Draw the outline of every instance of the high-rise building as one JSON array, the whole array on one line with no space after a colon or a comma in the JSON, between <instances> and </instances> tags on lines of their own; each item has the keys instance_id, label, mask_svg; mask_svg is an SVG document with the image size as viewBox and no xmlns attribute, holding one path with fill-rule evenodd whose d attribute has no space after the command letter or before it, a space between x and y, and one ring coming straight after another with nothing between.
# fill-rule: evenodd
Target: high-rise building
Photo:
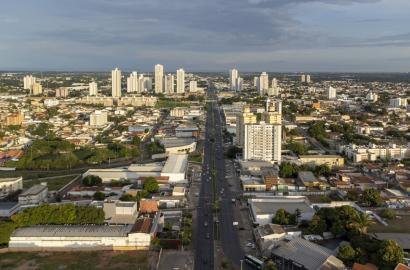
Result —
<instances>
[{"instance_id":1,"label":"high-rise building","mask_svg":"<svg viewBox=\"0 0 410 270\"><path fill-rule=\"evenodd\" d=\"M174 79L174 75L170 74L167 74L165 78L165 92L168 94L174 94L175 90L174 84L175 86Z\"/></svg>"},{"instance_id":2,"label":"high-rise building","mask_svg":"<svg viewBox=\"0 0 410 270\"><path fill-rule=\"evenodd\" d=\"M237 79L239 76L238 70L236 69L231 69L230 72L230 89L234 91L237 91Z\"/></svg>"},{"instance_id":3,"label":"high-rise building","mask_svg":"<svg viewBox=\"0 0 410 270\"><path fill-rule=\"evenodd\" d=\"M120 70L117 68L114 69L116 70L112 70L112 97L116 98L121 97L121 70Z\"/></svg>"},{"instance_id":4,"label":"high-rise building","mask_svg":"<svg viewBox=\"0 0 410 270\"><path fill-rule=\"evenodd\" d=\"M197 81L190 81L189 87L189 91L190 93L194 93L197 92L198 87L197 86Z\"/></svg>"},{"instance_id":5,"label":"high-rise building","mask_svg":"<svg viewBox=\"0 0 410 270\"><path fill-rule=\"evenodd\" d=\"M245 106L243 109L243 112L238 114L237 116L236 131L236 144L240 147L244 146L243 145L244 139L243 137L244 133L244 125L247 124L253 124L257 123L257 116L253 113L251 111L249 106Z\"/></svg>"},{"instance_id":6,"label":"high-rise building","mask_svg":"<svg viewBox=\"0 0 410 270\"><path fill-rule=\"evenodd\" d=\"M66 87L61 87L57 89L56 90L56 97L61 97L63 98L68 97L69 93L69 89Z\"/></svg>"},{"instance_id":7,"label":"high-rise building","mask_svg":"<svg viewBox=\"0 0 410 270\"><path fill-rule=\"evenodd\" d=\"M258 124L245 124L244 127L243 160L261 160L279 164L281 160L282 126L281 124L269 124L262 121Z\"/></svg>"},{"instance_id":8,"label":"high-rise building","mask_svg":"<svg viewBox=\"0 0 410 270\"><path fill-rule=\"evenodd\" d=\"M336 89L331 86L330 85L327 91L327 96L329 100L336 99L337 94L336 93Z\"/></svg>"},{"instance_id":9,"label":"high-rise building","mask_svg":"<svg viewBox=\"0 0 410 270\"><path fill-rule=\"evenodd\" d=\"M130 93L139 92L139 86L138 79L139 81L138 73L135 71L133 71L127 79L127 92Z\"/></svg>"},{"instance_id":10,"label":"high-rise building","mask_svg":"<svg viewBox=\"0 0 410 270\"><path fill-rule=\"evenodd\" d=\"M267 73L266 72L262 72L262 73L259 77L259 89L260 95L265 95L267 92L269 88L269 78Z\"/></svg>"},{"instance_id":11,"label":"high-rise building","mask_svg":"<svg viewBox=\"0 0 410 270\"><path fill-rule=\"evenodd\" d=\"M155 82L155 93L163 93L164 87L164 69L163 65L159 64L157 64L154 69L155 77L154 76Z\"/></svg>"},{"instance_id":12,"label":"high-rise building","mask_svg":"<svg viewBox=\"0 0 410 270\"><path fill-rule=\"evenodd\" d=\"M374 93L371 90L366 96L366 100L367 100L371 102L377 102L379 97L378 94Z\"/></svg>"},{"instance_id":13,"label":"high-rise building","mask_svg":"<svg viewBox=\"0 0 410 270\"><path fill-rule=\"evenodd\" d=\"M152 91L152 78L150 77L144 77L143 82L144 82L143 86L144 86L145 91L150 92Z\"/></svg>"},{"instance_id":14,"label":"high-rise building","mask_svg":"<svg viewBox=\"0 0 410 270\"><path fill-rule=\"evenodd\" d=\"M254 79L253 86L257 89L259 90L259 77L255 76Z\"/></svg>"},{"instance_id":15,"label":"high-rise building","mask_svg":"<svg viewBox=\"0 0 410 270\"><path fill-rule=\"evenodd\" d=\"M262 116L263 121L268 124L281 124L282 120L282 101L280 100L276 100L267 98L266 103L266 107L265 111Z\"/></svg>"},{"instance_id":16,"label":"high-rise building","mask_svg":"<svg viewBox=\"0 0 410 270\"><path fill-rule=\"evenodd\" d=\"M185 91L185 71L181 68L177 70L177 80L176 93L181 94L183 94Z\"/></svg>"},{"instance_id":17,"label":"high-rise building","mask_svg":"<svg viewBox=\"0 0 410 270\"><path fill-rule=\"evenodd\" d=\"M36 78L31 75L28 75L23 78L23 88L25 89L32 90L33 84L36 83Z\"/></svg>"},{"instance_id":18,"label":"high-rise building","mask_svg":"<svg viewBox=\"0 0 410 270\"><path fill-rule=\"evenodd\" d=\"M98 92L98 87L96 82L90 82L89 85L89 95L92 96L97 96Z\"/></svg>"},{"instance_id":19,"label":"high-rise building","mask_svg":"<svg viewBox=\"0 0 410 270\"><path fill-rule=\"evenodd\" d=\"M239 77L237 77L236 82L236 87L235 91L239 92L243 90L243 78Z\"/></svg>"},{"instance_id":20,"label":"high-rise building","mask_svg":"<svg viewBox=\"0 0 410 270\"><path fill-rule=\"evenodd\" d=\"M302 83L305 83L306 81L306 75L302 74L300 78Z\"/></svg>"},{"instance_id":21,"label":"high-rise building","mask_svg":"<svg viewBox=\"0 0 410 270\"><path fill-rule=\"evenodd\" d=\"M311 83L311 76L310 75L306 75L306 83Z\"/></svg>"},{"instance_id":22,"label":"high-rise building","mask_svg":"<svg viewBox=\"0 0 410 270\"><path fill-rule=\"evenodd\" d=\"M39 83L35 82L32 86L31 94L34 95L39 95L43 93L42 85Z\"/></svg>"},{"instance_id":23,"label":"high-rise building","mask_svg":"<svg viewBox=\"0 0 410 270\"><path fill-rule=\"evenodd\" d=\"M272 81L271 89L270 87L267 93L268 95L269 96L278 96L280 92L280 87L279 89L278 83L276 78L273 78Z\"/></svg>"}]
</instances>

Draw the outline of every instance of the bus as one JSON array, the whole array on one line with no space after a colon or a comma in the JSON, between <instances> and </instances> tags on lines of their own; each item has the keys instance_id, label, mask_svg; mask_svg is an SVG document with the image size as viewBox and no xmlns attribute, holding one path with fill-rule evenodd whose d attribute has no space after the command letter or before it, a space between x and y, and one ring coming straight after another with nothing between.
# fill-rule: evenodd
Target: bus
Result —
<instances>
[{"instance_id":1,"label":"bus","mask_svg":"<svg viewBox=\"0 0 410 270\"><path fill-rule=\"evenodd\" d=\"M262 270L264 265L263 261L262 261L251 255L245 255L245 259L244 261L254 269Z\"/></svg>"}]
</instances>

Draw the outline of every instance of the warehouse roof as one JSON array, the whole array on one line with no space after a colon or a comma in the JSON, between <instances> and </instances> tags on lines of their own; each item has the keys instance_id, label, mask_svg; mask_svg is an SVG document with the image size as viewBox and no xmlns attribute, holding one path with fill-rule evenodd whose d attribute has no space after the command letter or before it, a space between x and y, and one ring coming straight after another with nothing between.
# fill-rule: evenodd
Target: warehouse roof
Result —
<instances>
[{"instance_id":1,"label":"warehouse roof","mask_svg":"<svg viewBox=\"0 0 410 270\"><path fill-rule=\"evenodd\" d=\"M298 237L289 241L285 240L279 243L276 247L272 249L272 254L279 257L287 259L299 264L303 265L306 269L310 270L325 269L345 269L344 263L335 257L334 258L332 251L324 247Z\"/></svg>"},{"instance_id":2,"label":"warehouse roof","mask_svg":"<svg viewBox=\"0 0 410 270\"><path fill-rule=\"evenodd\" d=\"M91 225L42 225L16 229L12 235L12 237L74 237L78 236L89 237L100 237L104 236L115 237L124 237L128 235L132 228L132 225L122 226Z\"/></svg>"},{"instance_id":3,"label":"warehouse roof","mask_svg":"<svg viewBox=\"0 0 410 270\"><path fill-rule=\"evenodd\" d=\"M169 156L162 170L162 173L185 173L188 163L188 155L184 154L176 154L174 155L169 155Z\"/></svg>"},{"instance_id":4,"label":"warehouse roof","mask_svg":"<svg viewBox=\"0 0 410 270\"><path fill-rule=\"evenodd\" d=\"M31 187L27 190L21 193L19 196L27 196L36 195L44 191L48 187L45 185L39 184Z\"/></svg>"}]
</instances>

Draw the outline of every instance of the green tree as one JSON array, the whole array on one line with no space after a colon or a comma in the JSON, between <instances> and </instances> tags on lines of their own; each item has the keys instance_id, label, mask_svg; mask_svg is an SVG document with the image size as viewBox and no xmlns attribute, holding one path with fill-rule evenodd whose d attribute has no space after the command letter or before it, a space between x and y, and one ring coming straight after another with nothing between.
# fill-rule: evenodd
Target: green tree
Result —
<instances>
[{"instance_id":1,"label":"green tree","mask_svg":"<svg viewBox=\"0 0 410 270\"><path fill-rule=\"evenodd\" d=\"M342 260L345 264L350 265L352 265L355 261L358 255L355 249L349 244L345 244L345 245L340 246L337 257Z\"/></svg>"},{"instance_id":2,"label":"green tree","mask_svg":"<svg viewBox=\"0 0 410 270\"><path fill-rule=\"evenodd\" d=\"M299 167L295 164L287 162L284 162L280 164L279 169L279 176L285 178L296 177L299 170Z\"/></svg>"},{"instance_id":3,"label":"green tree","mask_svg":"<svg viewBox=\"0 0 410 270\"><path fill-rule=\"evenodd\" d=\"M89 187L96 186L98 186L102 184L102 179L98 176L92 175L88 175L82 180L82 184Z\"/></svg>"},{"instance_id":4,"label":"green tree","mask_svg":"<svg viewBox=\"0 0 410 270\"><path fill-rule=\"evenodd\" d=\"M394 209L386 208L382 210L380 215L384 218L385 218L390 220L395 219L396 215L396 211Z\"/></svg>"},{"instance_id":5,"label":"green tree","mask_svg":"<svg viewBox=\"0 0 410 270\"><path fill-rule=\"evenodd\" d=\"M94 200L99 201L103 201L105 198L105 194L99 191L98 191L94 193L93 198Z\"/></svg>"},{"instance_id":6,"label":"green tree","mask_svg":"<svg viewBox=\"0 0 410 270\"><path fill-rule=\"evenodd\" d=\"M369 226L374 223L370 216L368 214L360 212L360 213L350 221L350 227L356 230L360 233L362 234L366 234Z\"/></svg>"},{"instance_id":7,"label":"green tree","mask_svg":"<svg viewBox=\"0 0 410 270\"><path fill-rule=\"evenodd\" d=\"M289 213L288 213L282 208L281 208L276 211L275 215L272 220L272 223L276 224L285 225L289 224Z\"/></svg>"},{"instance_id":8,"label":"green tree","mask_svg":"<svg viewBox=\"0 0 410 270\"><path fill-rule=\"evenodd\" d=\"M271 261L269 261L266 263L265 264L263 269L266 270L277 270L277 268L275 264L274 265L273 261L269 260Z\"/></svg>"},{"instance_id":9,"label":"green tree","mask_svg":"<svg viewBox=\"0 0 410 270\"><path fill-rule=\"evenodd\" d=\"M308 229L311 233L321 235L327 230L327 226L325 220L320 217L320 216L315 214L312 219L309 225Z\"/></svg>"},{"instance_id":10,"label":"green tree","mask_svg":"<svg viewBox=\"0 0 410 270\"><path fill-rule=\"evenodd\" d=\"M366 205L374 207L379 206L381 205L383 201L380 195L380 191L379 191L375 189L366 189L363 193L361 199L362 203L366 204Z\"/></svg>"},{"instance_id":11,"label":"green tree","mask_svg":"<svg viewBox=\"0 0 410 270\"><path fill-rule=\"evenodd\" d=\"M138 197L137 196L133 196L130 194L123 194L120 198L121 201L137 201Z\"/></svg>"},{"instance_id":12,"label":"green tree","mask_svg":"<svg viewBox=\"0 0 410 270\"><path fill-rule=\"evenodd\" d=\"M155 193L159 190L159 186L158 183L155 178L151 177L149 177L144 181L143 188L144 190L149 193Z\"/></svg>"},{"instance_id":13,"label":"green tree","mask_svg":"<svg viewBox=\"0 0 410 270\"><path fill-rule=\"evenodd\" d=\"M379 265L380 265L382 269L393 269L398 263L402 263L404 259L404 254L403 250L398 243L393 240L385 240L381 243L379 251L377 253L379 260L380 260Z\"/></svg>"},{"instance_id":14,"label":"green tree","mask_svg":"<svg viewBox=\"0 0 410 270\"><path fill-rule=\"evenodd\" d=\"M286 148L292 151L293 152L298 155L305 155L307 153L308 149L308 147L304 144L297 142L292 142L288 144L287 144Z\"/></svg>"}]
</instances>

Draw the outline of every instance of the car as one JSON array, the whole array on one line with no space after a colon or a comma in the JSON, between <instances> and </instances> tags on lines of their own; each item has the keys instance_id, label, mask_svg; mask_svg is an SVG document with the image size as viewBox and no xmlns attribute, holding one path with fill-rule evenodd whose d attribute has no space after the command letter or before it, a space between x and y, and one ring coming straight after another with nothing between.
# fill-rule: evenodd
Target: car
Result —
<instances>
[{"instance_id":1,"label":"car","mask_svg":"<svg viewBox=\"0 0 410 270\"><path fill-rule=\"evenodd\" d=\"M204 223L205 228L206 227L208 226L208 222L206 220Z\"/></svg>"}]
</instances>

